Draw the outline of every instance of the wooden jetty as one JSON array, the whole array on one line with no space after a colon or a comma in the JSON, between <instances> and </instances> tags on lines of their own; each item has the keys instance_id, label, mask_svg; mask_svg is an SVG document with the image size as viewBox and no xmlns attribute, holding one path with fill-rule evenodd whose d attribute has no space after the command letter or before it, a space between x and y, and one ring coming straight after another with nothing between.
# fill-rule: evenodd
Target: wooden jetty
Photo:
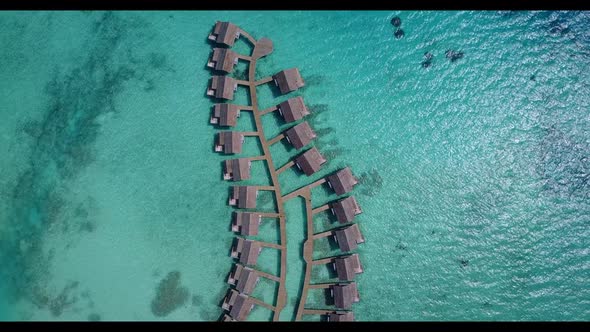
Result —
<instances>
[{"instance_id":1,"label":"wooden jetty","mask_svg":"<svg viewBox=\"0 0 590 332\"><path fill-rule=\"evenodd\" d=\"M296 320L301 320L302 314L326 315L328 321L350 321L354 319L353 313L347 309L359 299L354 276L363 270L357 253L352 253L313 261L313 241L323 237L334 236L348 252L364 241L356 224L320 233L314 234L313 215L329 210L347 220L360 213L357 201L346 198L314 208L312 204L312 189L326 183L339 195L350 192L358 182L348 167L283 196L278 178L281 173L295 166L308 176L318 172L327 161L314 145L277 169L270 152L270 146L285 139L297 150L310 145L317 136L307 121L299 121L310 113L301 96L293 97L267 109L259 109L256 88L263 84L274 83L283 95L304 87L305 83L298 68L290 68L260 79L255 78L257 60L273 52L273 42L267 38L254 39L251 35L233 23L217 21L208 39L218 46L214 47L207 66L219 72L230 73L239 60L249 62L247 80L238 80L224 75L213 75L206 95L219 99L232 100L238 85L248 88L251 105L238 105L223 103L214 105L210 119L211 124L222 127L235 127L241 112L252 112L255 130L251 132L224 131L219 133L215 141L215 151L227 154L240 154L245 137L257 137L262 148L262 155L229 159L224 162L223 179L237 181L250 179L251 161L264 161L270 175L270 186L235 186L230 190L229 205L245 210L235 210L232 219L232 230L240 235L234 239L231 250L231 257L237 259L228 278L228 283L235 288L229 289L221 307L226 311L219 319L223 321L245 321L255 304L273 311L273 321L278 321L287 300L286 287L287 246L286 221L284 202L297 196L304 198L307 224L307 235L304 243L305 279L301 297L297 307ZM308 289L330 286L339 309L305 308ZM258 256L264 247L280 251L280 267L278 276L254 269ZM322 264L333 264L342 283L328 284L311 284L311 266ZM247 238L256 235L263 218L279 219L279 243L270 243ZM250 296L261 277L266 278L278 283L278 291L273 305ZM291 127L273 138L267 139L262 124L262 116L277 113L287 123L295 123ZM255 212L257 195L260 190L271 191L276 201L276 212ZM252 55L238 54L230 49L240 37L253 46Z\"/></svg>"}]
</instances>

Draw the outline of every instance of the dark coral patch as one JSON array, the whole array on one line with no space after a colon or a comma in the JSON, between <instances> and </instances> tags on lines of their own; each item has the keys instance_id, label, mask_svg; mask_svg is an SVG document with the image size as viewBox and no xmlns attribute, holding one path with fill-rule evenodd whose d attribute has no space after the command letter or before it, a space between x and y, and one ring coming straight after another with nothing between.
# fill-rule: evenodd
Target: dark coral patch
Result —
<instances>
[{"instance_id":1,"label":"dark coral patch","mask_svg":"<svg viewBox=\"0 0 590 332\"><path fill-rule=\"evenodd\" d=\"M180 280L182 274L178 271L172 271L167 274L167 276L160 281L156 290L156 295L151 304L151 309L153 314L158 317L164 317L185 304L189 298L189 293L188 288L182 286Z\"/></svg>"},{"instance_id":2,"label":"dark coral patch","mask_svg":"<svg viewBox=\"0 0 590 332\"><path fill-rule=\"evenodd\" d=\"M91 313L93 314L89 314L87 318L88 321L99 321L101 320L101 316L100 315L96 313Z\"/></svg>"},{"instance_id":3,"label":"dark coral patch","mask_svg":"<svg viewBox=\"0 0 590 332\"><path fill-rule=\"evenodd\" d=\"M75 227L84 232L95 230L96 224L70 225L72 218L64 218L68 211L74 210L74 217L83 220L94 211L85 208L76 212L65 198L67 193L64 184L68 180L74 178L87 166L94 161L94 144L100 132L102 120L105 116L119 111L115 106L115 100L129 83L146 84L148 90L153 89L163 71L172 71L164 56L156 53L142 54L140 46L146 40L154 37L153 30L149 29L149 22L130 15L123 16L113 12L100 13L88 12L88 19L93 20L93 28L89 35L82 61L69 67L59 67L62 63L58 60L52 79L46 83L45 92L48 100L39 118L25 120L17 134L30 143L30 154L22 157L29 162L13 187L8 189L13 195L7 195L8 206L15 207L7 212L12 241L0 241L0 261L12 261L11 265L0 268L0 279L10 280L11 299L26 298L39 305L48 306L50 300L56 297L46 290L44 284L49 277L47 269L50 257L42 252L43 234L50 228L67 231ZM59 315L68 301L58 295L52 306L54 314ZM36 289L45 294L37 297L31 289ZM10 274L20 277L11 279ZM49 16L38 18L49 20Z\"/></svg>"},{"instance_id":4,"label":"dark coral patch","mask_svg":"<svg viewBox=\"0 0 590 332\"><path fill-rule=\"evenodd\" d=\"M383 186L383 179L380 175L376 169L373 169L368 172L364 172L360 175L358 179L360 184L362 184L361 189L361 194L372 197L376 195Z\"/></svg>"},{"instance_id":5,"label":"dark coral patch","mask_svg":"<svg viewBox=\"0 0 590 332\"><path fill-rule=\"evenodd\" d=\"M433 57L432 53L428 52L427 51L424 55L424 59L422 63L421 64L423 68L427 68L431 66Z\"/></svg>"}]
</instances>

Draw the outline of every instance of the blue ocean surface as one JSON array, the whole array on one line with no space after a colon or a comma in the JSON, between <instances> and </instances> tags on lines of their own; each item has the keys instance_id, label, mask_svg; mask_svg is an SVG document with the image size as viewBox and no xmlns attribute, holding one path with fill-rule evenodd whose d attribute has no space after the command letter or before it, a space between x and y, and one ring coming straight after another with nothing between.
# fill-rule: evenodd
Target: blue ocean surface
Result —
<instances>
[{"instance_id":1,"label":"blue ocean surface","mask_svg":"<svg viewBox=\"0 0 590 332\"><path fill-rule=\"evenodd\" d=\"M344 166L350 166L360 183L353 192L363 211L356 219L366 241L357 248L365 272L356 276L361 301L353 305L356 320L448 320L590 320L590 12L328 11L162 11L0 12L0 241L0 320L217 320L221 314L220 302L228 289L226 278L233 262L228 253L234 234L229 230L232 208L227 205L229 183L222 180L221 162L228 157L212 152L215 129L209 123L212 101L204 94L211 72L205 67L212 48L207 38L216 20L233 22L256 38L267 37L274 42L274 52L257 62L258 79L287 68L298 67L307 85L293 94L276 98L265 85L257 89L261 109L301 94L311 113L307 120L318 134L314 144L329 161L310 179L290 170L279 176L285 194ZM302 199L287 201L287 303L280 320L293 320L305 267L300 253L306 232ZM264 249L257 269L278 273L278 254ZM271 148L275 164L282 165L297 152L278 143ZM274 116L264 116L265 135L272 137L288 127ZM262 279L253 295L272 303L276 286ZM244 184L270 184L264 165L253 163L253 177ZM264 221L259 236L269 242L278 241L278 224ZM328 242L317 241L314 259L335 253ZM248 320L271 320L271 312L255 306ZM244 111L237 129L251 131L253 119ZM248 138L243 148L246 155L260 154L258 144ZM396 39L390 19L399 15L404 36ZM308 304L317 307L323 305L323 294L310 292ZM319 231L333 226L325 215L313 220ZM262 209L273 210L273 198L262 195L258 202ZM233 49L246 55L251 49L241 39ZM235 103L248 103L247 93L238 88ZM333 197L321 190L316 198L319 205ZM243 76L245 68L241 63L232 75Z\"/></svg>"}]
</instances>

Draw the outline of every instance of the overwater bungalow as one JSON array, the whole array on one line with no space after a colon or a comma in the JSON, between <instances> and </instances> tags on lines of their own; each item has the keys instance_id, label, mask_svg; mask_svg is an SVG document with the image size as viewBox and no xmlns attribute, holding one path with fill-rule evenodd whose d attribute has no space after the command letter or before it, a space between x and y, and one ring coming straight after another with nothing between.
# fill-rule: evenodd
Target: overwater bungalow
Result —
<instances>
[{"instance_id":1,"label":"overwater bungalow","mask_svg":"<svg viewBox=\"0 0 590 332\"><path fill-rule=\"evenodd\" d=\"M358 178L354 177L349 167L346 167L334 173L327 177L327 182L330 188L331 188L335 191L336 195L342 195L349 192L353 190L354 185L358 184Z\"/></svg>"},{"instance_id":2,"label":"overwater bungalow","mask_svg":"<svg viewBox=\"0 0 590 332\"><path fill-rule=\"evenodd\" d=\"M238 232L242 235L248 235L253 236L258 234L258 230L262 219L261 215L259 213L236 211L235 210L233 214L232 227L232 231Z\"/></svg>"},{"instance_id":3,"label":"overwater bungalow","mask_svg":"<svg viewBox=\"0 0 590 332\"><path fill-rule=\"evenodd\" d=\"M235 131L224 131L217 133L216 137L215 146L215 152L222 152L226 154L234 154L242 152L242 146L245 140L243 133Z\"/></svg>"},{"instance_id":4,"label":"overwater bungalow","mask_svg":"<svg viewBox=\"0 0 590 332\"><path fill-rule=\"evenodd\" d=\"M258 195L258 191L256 186L233 186L229 201L229 205L236 206L236 204L238 208L256 208L256 199Z\"/></svg>"},{"instance_id":5,"label":"overwater bungalow","mask_svg":"<svg viewBox=\"0 0 590 332\"><path fill-rule=\"evenodd\" d=\"M360 298L356 283L352 282L347 284L337 284L331 287L331 291L334 301L335 307L342 309L350 309L353 303L359 302Z\"/></svg>"},{"instance_id":6,"label":"overwater bungalow","mask_svg":"<svg viewBox=\"0 0 590 332\"><path fill-rule=\"evenodd\" d=\"M330 203L330 208L332 212L340 223L345 223L352 222L357 214L363 213L356 200L353 195L348 197L338 200L334 202Z\"/></svg>"},{"instance_id":7,"label":"overwater bungalow","mask_svg":"<svg viewBox=\"0 0 590 332\"><path fill-rule=\"evenodd\" d=\"M225 73L229 73L233 71L234 67L238 62L238 54L230 49L224 48L213 48L210 58L206 66L215 70L224 72Z\"/></svg>"},{"instance_id":8,"label":"overwater bungalow","mask_svg":"<svg viewBox=\"0 0 590 332\"><path fill-rule=\"evenodd\" d=\"M306 120L286 130L284 134L288 142L292 144L294 148L298 150L307 145L317 136L310 126Z\"/></svg>"},{"instance_id":9,"label":"overwater bungalow","mask_svg":"<svg viewBox=\"0 0 590 332\"><path fill-rule=\"evenodd\" d=\"M334 231L334 238L338 244L341 251L348 252L356 249L358 244L365 241L363 237L357 224L353 224L351 225Z\"/></svg>"},{"instance_id":10,"label":"overwater bungalow","mask_svg":"<svg viewBox=\"0 0 590 332\"><path fill-rule=\"evenodd\" d=\"M272 77L276 86L280 89L281 94L285 94L298 89L305 85L304 81L299 72L298 68L292 68L290 69L283 70L272 76Z\"/></svg>"},{"instance_id":11,"label":"overwater bungalow","mask_svg":"<svg viewBox=\"0 0 590 332\"><path fill-rule=\"evenodd\" d=\"M238 26L235 25L229 22L225 22L217 21L213 28L212 33L209 35L208 39L220 44L222 44L230 47L234 45L235 41L240 37L240 32Z\"/></svg>"},{"instance_id":12,"label":"overwater bungalow","mask_svg":"<svg viewBox=\"0 0 590 332\"><path fill-rule=\"evenodd\" d=\"M248 267L244 267L241 272L241 273L238 277L236 288L239 292L243 294L250 295L254 289L259 280L258 274L252 269Z\"/></svg>"},{"instance_id":13,"label":"overwater bungalow","mask_svg":"<svg viewBox=\"0 0 590 332\"><path fill-rule=\"evenodd\" d=\"M212 115L210 119L210 123L216 125L222 126L233 127L237 125L237 120L240 116L240 110L238 106L234 104L222 103L220 104L215 104L213 107Z\"/></svg>"},{"instance_id":14,"label":"overwater bungalow","mask_svg":"<svg viewBox=\"0 0 590 332\"><path fill-rule=\"evenodd\" d=\"M262 249L259 243L256 241L246 239L237 237L234 240L232 247L231 258L238 258L239 262L245 265L255 265L258 257Z\"/></svg>"},{"instance_id":15,"label":"overwater bungalow","mask_svg":"<svg viewBox=\"0 0 590 332\"><path fill-rule=\"evenodd\" d=\"M239 294L236 298L233 305L230 310L229 315L237 321L244 321L254 306L254 303L250 297L244 294Z\"/></svg>"},{"instance_id":16,"label":"overwater bungalow","mask_svg":"<svg viewBox=\"0 0 590 332\"><path fill-rule=\"evenodd\" d=\"M355 253L350 255L342 256L334 259L333 266L337 273L339 280L344 281L352 281L355 275L364 272L359 258L359 255Z\"/></svg>"},{"instance_id":17,"label":"overwater bungalow","mask_svg":"<svg viewBox=\"0 0 590 332\"><path fill-rule=\"evenodd\" d=\"M236 285L238 279L241 274L241 273L244 268L244 266L238 263L235 263L232 268L228 277L228 278L227 282L231 285Z\"/></svg>"},{"instance_id":18,"label":"overwater bungalow","mask_svg":"<svg viewBox=\"0 0 590 332\"><path fill-rule=\"evenodd\" d=\"M308 176L313 174L319 170L323 164L327 161L319 152L316 147L312 147L312 148L304 152L298 156L294 159L295 165Z\"/></svg>"},{"instance_id":19,"label":"overwater bungalow","mask_svg":"<svg viewBox=\"0 0 590 332\"><path fill-rule=\"evenodd\" d=\"M229 288L227 292L222 305L222 309L227 310L229 311L234 304L237 297L238 297L239 293L239 292L234 289Z\"/></svg>"},{"instance_id":20,"label":"overwater bungalow","mask_svg":"<svg viewBox=\"0 0 590 332\"><path fill-rule=\"evenodd\" d=\"M299 97L294 97L282 102L276 106L279 113L283 118L286 123L294 122L302 118L310 113L305 104L302 97L298 96Z\"/></svg>"},{"instance_id":21,"label":"overwater bungalow","mask_svg":"<svg viewBox=\"0 0 590 332\"><path fill-rule=\"evenodd\" d=\"M237 89L237 82L234 78L226 76L220 76L216 75L211 77L210 83L209 87L207 91L207 95L217 98L230 100L234 98L234 93Z\"/></svg>"},{"instance_id":22,"label":"overwater bungalow","mask_svg":"<svg viewBox=\"0 0 590 332\"><path fill-rule=\"evenodd\" d=\"M230 159L224 161L224 180L229 180L236 181L245 180L250 178L251 162L250 158L240 158L236 159Z\"/></svg>"},{"instance_id":23,"label":"overwater bungalow","mask_svg":"<svg viewBox=\"0 0 590 332\"><path fill-rule=\"evenodd\" d=\"M326 319L330 322L339 322L354 321L354 315L352 311L337 311L332 313L328 314L328 319Z\"/></svg>"},{"instance_id":24,"label":"overwater bungalow","mask_svg":"<svg viewBox=\"0 0 590 332\"><path fill-rule=\"evenodd\" d=\"M243 294L250 295L259 280L259 276L256 271L251 268L236 263L233 268L228 279L228 283L232 285L236 286L236 290Z\"/></svg>"}]
</instances>

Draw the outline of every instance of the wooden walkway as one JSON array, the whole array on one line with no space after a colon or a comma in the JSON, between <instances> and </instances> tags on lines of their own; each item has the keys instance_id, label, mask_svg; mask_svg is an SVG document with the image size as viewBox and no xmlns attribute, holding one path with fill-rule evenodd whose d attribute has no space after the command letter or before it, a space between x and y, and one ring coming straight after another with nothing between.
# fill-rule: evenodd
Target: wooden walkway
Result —
<instances>
[{"instance_id":1,"label":"wooden walkway","mask_svg":"<svg viewBox=\"0 0 590 332\"><path fill-rule=\"evenodd\" d=\"M297 196L301 196L303 193L303 196L308 189L310 190L317 186L318 186L326 182L326 178L322 178L310 184L296 190L284 196L283 195L283 200L288 200Z\"/></svg>"},{"instance_id":2,"label":"wooden walkway","mask_svg":"<svg viewBox=\"0 0 590 332\"><path fill-rule=\"evenodd\" d=\"M273 246L281 251L279 281L278 279L279 287L275 306L271 308L267 307L273 311L273 321L279 321L280 314L286 303L286 272L287 256L286 247L287 241L284 208L278 176L270 153L269 144L264 133L264 129L262 123L262 115L259 109L256 88L257 85L263 84L255 78L257 60L271 53L273 49L271 40L263 38L258 42L247 33L240 29L241 35L247 38L254 46L253 52L249 66L248 76L248 80L245 85L249 87L252 111L254 117L256 132L263 150L263 155L270 173L272 186L266 187L260 190L268 190L273 191L276 199L278 212L273 216L279 218L280 244ZM268 81L272 81L271 77Z\"/></svg>"},{"instance_id":3,"label":"wooden walkway","mask_svg":"<svg viewBox=\"0 0 590 332\"><path fill-rule=\"evenodd\" d=\"M290 161L277 170L277 174L279 174L290 168L294 166L296 164L292 161Z\"/></svg>"},{"instance_id":4,"label":"wooden walkway","mask_svg":"<svg viewBox=\"0 0 590 332\"><path fill-rule=\"evenodd\" d=\"M299 196L304 198L305 202L305 206L307 227L307 232L304 244L304 253L305 268L304 283L300 300L297 307L296 321L300 321L303 314L324 314L327 312L333 312L333 310L322 310L316 311L305 309L305 305L307 297L308 291L311 288L318 288L318 285L311 284L311 274L312 266L317 263L313 259L313 255L314 241L319 234L314 234L313 219L313 215L329 208L327 204L315 209L312 208L311 191L312 189L326 182L326 178L322 178L308 185L302 187L282 197L283 201L285 201ZM328 236L333 232L323 232L329 234L325 235Z\"/></svg>"},{"instance_id":5,"label":"wooden walkway","mask_svg":"<svg viewBox=\"0 0 590 332\"><path fill-rule=\"evenodd\" d=\"M274 275L259 270L255 270L255 272L259 275L268 279L276 282L280 282L280 278Z\"/></svg>"},{"instance_id":6,"label":"wooden walkway","mask_svg":"<svg viewBox=\"0 0 590 332\"><path fill-rule=\"evenodd\" d=\"M312 214L314 214L314 215L324 211L330 209L330 208L329 204L326 204L322 206L315 209L313 209Z\"/></svg>"},{"instance_id":7,"label":"wooden walkway","mask_svg":"<svg viewBox=\"0 0 590 332\"><path fill-rule=\"evenodd\" d=\"M311 284L311 271L313 265L327 264L333 261L334 257L313 260L314 240L332 235L332 230L314 234L313 216L330 208L328 204L323 205L314 209L312 205L312 189L326 182L325 177L283 196L278 178L279 174L294 166L294 161L290 161L277 169L271 156L270 146L279 142L286 137L282 133L272 138L267 140L262 123L262 116L278 110L276 105L263 110L259 110L256 87L274 81L271 76L256 80L255 74L257 61L273 51L273 44L268 38L262 38L257 41L244 30L239 29L240 35L253 45L253 50L251 56L237 55L240 60L249 61L248 80L237 80L237 84L249 87L251 105L238 106L240 110L252 112L255 124L255 131L249 132L243 132L244 136L251 136L259 139L263 152L260 156L246 157L251 161L266 161L271 179L271 186L256 186L257 190L272 191L276 199L277 207L277 212L257 212L264 218L271 218L278 219L280 236L279 243L256 241L263 247L276 249L280 251L280 271L278 276L264 272L256 271L260 276L276 281L279 285L274 306L251 296L253 303L273 311L273 321L278 321L287 301L286 288L287 241L286 228L286 218L283 204L288 200L297 197L303 197L305 204L305 211L307 227L306 237L304 242L303 255L305 263L305 272L303 289L297 306L296 317L297 321L301 320L303 314L309 314L322 315L332 313L335 309L317 309L305 308L306 301L309 289L329 288L335 283Z\"/></svg>"},{"instance_id":8,"label":"wooden walkway","mask_svg":"<svg viewBox=\"0 0 590 332\"><path fill-rule=\"evenodd\" d=\"M275 137L273 140L267 141L261 119L262 115L272 112L277 108L273 107L261 111L258 106L256 87L260 85L273 81L272 77L267 77L257 80L255 76L257 60L269 54L273 51L273 42L266 38L262 38L258 41L245 31L239 28L240 36L245 38L253 47L252 55L248 56L244 55L238 55L239 60L249 61L248 80L236 80L237 84L248 87L251 100L251 105L239 105L240 111L248 111L252 112L255 123L255 131L242 133L246 136L258 137L264 153L260 156L246 157L251 161L266 161L267 166L271 177L271 186L256 186L257 190L268 191L273 192L277 202L277 212L259 212L263 218L272 218L279 219L280 243L271 243L258 241L261 246L280 250L281 254L279 276L275 276L264 272L257 271L260 275L279 283L279 286L274 307L256 298L251 298L255 304L262 306L273 311L273 321L278 321L282 310L285 306L286 302L286 287L285 287L287 255L286 254L286 246L287 240L284 208L278 174L271 156L269 146L279 141L282 137Z\"/></svg>"},{"instance_id":9,"label":"wooden walkway","mask_svg":"<svg viewBox=\"0 0 590 332\"><path fill-rule=\"evenodd\" d=\"M260 110L260 114L263 115L270 113L277 110L277 107L275 106L273 106L269 108L261 111Z\"/></svg>"},{"instance_id":10,"label":"wooden walkway","mask_svg":"<svg viewBox=\"0 0 590 332\"><path fill-rule=\"evenodd\" d=\"M278 142L285 137L284 134L281 133L270 140L268 142L269 145L272 145Z\"/></svg>"},{"instance_id":11,"label":"wooden walkway","mask_svg":"<svg viewBox=\"0 0 590 332\"><path fill-rule=\"evenodd\" d=\"M327 237L333 234L333 230L329 230L327 231L315 234L313 234L313 239L318 239L322 238Z\"/></svg>"},{"instance_id":12,"label":"wooden walkway","mask_svg":"<svg viewBox=\"0 0 590 332\"><path fill-rule=\"evenodd\" d=\"M317 265L322 265L330 263L334 261L335 259L335 257L329 257L327 258L326 258L315 260L312 261L312 264Z\"/></svg>"}]
</instances>

